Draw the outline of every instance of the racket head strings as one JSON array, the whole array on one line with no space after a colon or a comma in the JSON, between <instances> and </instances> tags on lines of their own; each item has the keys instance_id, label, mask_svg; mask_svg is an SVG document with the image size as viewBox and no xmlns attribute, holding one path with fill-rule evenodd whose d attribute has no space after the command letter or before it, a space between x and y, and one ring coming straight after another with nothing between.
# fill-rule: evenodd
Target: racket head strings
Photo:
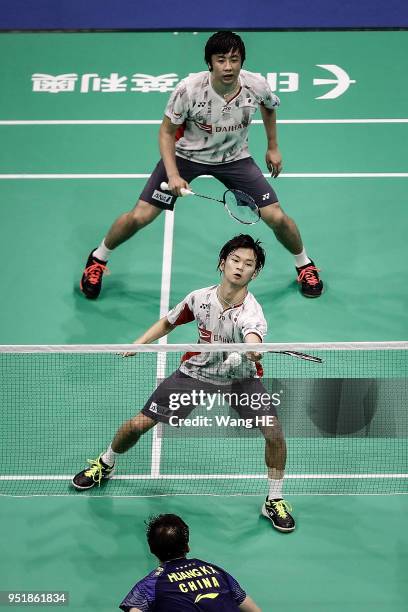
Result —
<instances>
[{"instance_id":1,"label":"racket head strings","mask_svg":"<svg viewBox=\"0 0 408 612\"><path fill-rule=\"evenodd\" d=\"M225 192L223 197L224 205L230 216L244 224L250 225L256 223L260 218L260 211L253 198L249 195L239 190L231 189Z\"/></svg>"}]
</instances>

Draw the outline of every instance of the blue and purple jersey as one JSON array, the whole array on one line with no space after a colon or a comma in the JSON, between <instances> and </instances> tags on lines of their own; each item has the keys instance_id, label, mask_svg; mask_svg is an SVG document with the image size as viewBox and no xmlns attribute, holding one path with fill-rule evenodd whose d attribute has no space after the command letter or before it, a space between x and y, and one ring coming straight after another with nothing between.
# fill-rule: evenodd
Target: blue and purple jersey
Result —
<instances>
[{"instance_id":1,"label":"blue and purple jersey","mask_svg":"<svg viewBox=\"0 0 408 612\"><path fill-rule=\"evenodd\" d=\"M129 612L132 608L136 608L142 612L185 612L196 611L209 612L213 611L222 612L236 612L246 597L246 593L234 578L221 568L211 563L197 559L182 558L165 562L137 583L123 600L119 607L125 612Z\"/></svg>"}]
</instances>

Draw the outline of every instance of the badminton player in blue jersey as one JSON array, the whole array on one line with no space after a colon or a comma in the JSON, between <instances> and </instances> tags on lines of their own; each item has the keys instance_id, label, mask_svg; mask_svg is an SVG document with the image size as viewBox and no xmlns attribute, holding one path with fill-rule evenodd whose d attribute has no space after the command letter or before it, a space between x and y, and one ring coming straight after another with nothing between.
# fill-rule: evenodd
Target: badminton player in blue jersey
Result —
<instances>
[{"instance_id":1,"label":"badminton player in blue jersey","mask_svg":"<svg viewBox=\"0 0 408 612\"><path fill-rule=\"evenodd\" d=\"M126 612L184 612L231 612L235 611L248 612L261 612L261 610L247 594L233 577L222 568L207 561L186 557L189 551L189 528L179 516L172 514L162 514L150 520L147 527L147 538L150 550L160 560L160 565L135 585L120 604L120 609Z\"/></svg>"}]
</instances>

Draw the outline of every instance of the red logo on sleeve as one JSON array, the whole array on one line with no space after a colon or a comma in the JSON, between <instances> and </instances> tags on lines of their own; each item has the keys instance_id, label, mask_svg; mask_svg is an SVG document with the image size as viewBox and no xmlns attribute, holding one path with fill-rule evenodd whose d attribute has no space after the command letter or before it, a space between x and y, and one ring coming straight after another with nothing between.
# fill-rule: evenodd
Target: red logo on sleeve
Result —
<instances>
[{"instance_id":1,"label":"red logo on sleeve","mask_svg":"<svg viewBox=\"0 0 408 612\"><path fill-rule=\"evenodd\" d=\"M200 341L206 343L211 343L212 341L212 332L201 327L198 328L199 333Z\"/></svg>"}]
</instances>

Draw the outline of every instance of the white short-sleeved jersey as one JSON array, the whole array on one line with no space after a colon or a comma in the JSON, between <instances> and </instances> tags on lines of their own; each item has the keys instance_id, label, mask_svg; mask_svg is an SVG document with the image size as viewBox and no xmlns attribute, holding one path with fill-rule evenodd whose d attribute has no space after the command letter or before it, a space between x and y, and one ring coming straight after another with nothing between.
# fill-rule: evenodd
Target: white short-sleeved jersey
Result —
<instances>
[{"instance_id":1,"label":"white short-sleeved jersey","mask_svg":"<svg viewBox=\"0 0 408 612\"><path fill-rule=\"evenodd\" d=\"M217 295L217 285L191 292L176 306L167 314L168 321L173 325L181 325L195 320L197 324L199 335L198 343L243 343L249 333L256 333L262 342L267 330L267 324L261 307L252 294L248 292L243 302L231 308L224 309ZM197 379L214 382L218 384L228 384L230 380L223 371L221 367L228 354L226 346L226 353L185 353L180 370L184 373ZM254 363L243 357L242 364L239 368L239 376L244 378L257 376L257 369Z\"/></svg>"},{"instance_id":2,"label":"white short-sleeved jersey","mask_svg":"<svg viewBox=\"0 0 408 612\"><path fill-rule=\"evenodd\" d=\"M176 155L200 163L214 164L230 162L249 157L248 142L248 129L253 115L259 106L263 105L269 109L275 109L280 103L279 98L273 94L265 78L258 74L241 70L239 78L241 87L236 96L227 104L221 95L216 93L211 84L211 73L206 71L190 75L180 82L170 97L165 113L172 123L185 126L183 136L176 141Z\"/></svg>"}]
</instances>

